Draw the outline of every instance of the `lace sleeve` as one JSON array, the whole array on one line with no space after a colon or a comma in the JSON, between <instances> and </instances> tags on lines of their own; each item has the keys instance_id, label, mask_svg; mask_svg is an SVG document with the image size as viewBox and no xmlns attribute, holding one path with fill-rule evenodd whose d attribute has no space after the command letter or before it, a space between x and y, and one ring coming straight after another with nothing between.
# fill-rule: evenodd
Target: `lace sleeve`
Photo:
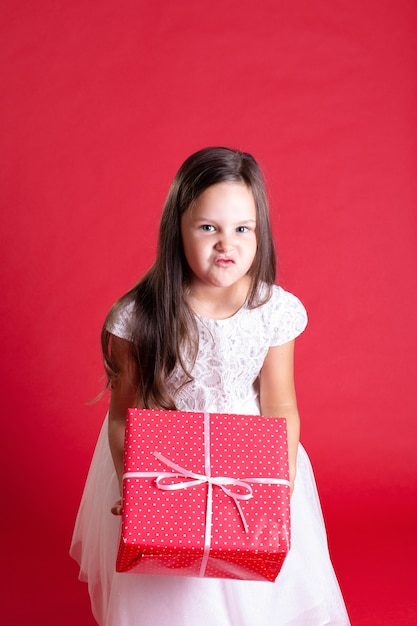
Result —
<instances>
[{"instance_id":1,"label":"lace sleeve","mask_svg":"<svg viewBox=\"0 0 417 626\"><path fill-rule=\"evenodd\" d=\"M134 301L132 300L126 304L121 308L117 309L107 321L106 326L107 331L118 337L131 341L133 336L133 331L132 327L133 319Z\"/></svg>"},{"instance_id":2,"label":"lace sleeve","mask_svg":"<svg viewBox=\"0 0 417 626\"><path fill-rule=\"evenodd\" d=\"M281 345L296 338L303 332L307 324L307 313L303 305L297 297L279 287L275 287L270 303L272 308L271 315L271 346Z\"/></svg>"}]
</instances>

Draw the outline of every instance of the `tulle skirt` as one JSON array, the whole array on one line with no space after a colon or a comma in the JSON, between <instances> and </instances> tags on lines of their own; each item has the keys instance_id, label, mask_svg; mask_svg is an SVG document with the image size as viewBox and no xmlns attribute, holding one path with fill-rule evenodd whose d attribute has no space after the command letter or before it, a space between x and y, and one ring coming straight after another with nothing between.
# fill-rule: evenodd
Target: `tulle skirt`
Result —
<instances>
[{"instance_id":1,"label":"tulle skirt","mask_svg":"<svg viewBox=\"0 0 417 626\"><path fill-rule=\"evenodd\" d=\"M113 516L109 510L119 496L119 490L108 443L106 417L97 443L81 502L75 526L70 553L80 566L80 579L87 582L94 616L100 626L206 626L348 626L350 622L329 556L325 528L311 465L303 447L299 445L297 476L291 503L292 543L290 551L275 583L171 576L148 576L115 572L115 566L120 530L120 518Z\"/></svg>"}]
</instances>

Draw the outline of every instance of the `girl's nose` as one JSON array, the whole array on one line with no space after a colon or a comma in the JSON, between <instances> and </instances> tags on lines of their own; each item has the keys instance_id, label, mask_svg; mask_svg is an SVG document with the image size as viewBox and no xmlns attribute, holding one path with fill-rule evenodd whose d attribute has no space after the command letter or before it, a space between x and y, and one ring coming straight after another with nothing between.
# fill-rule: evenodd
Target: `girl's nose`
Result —
<instances>
[{"instance_id":1,"label":"girl's nose","mask_svg":"<svg viewBox=\"0 0 417 626\"><path fill-rule=\"evenodd\" d=\"M215 246L215 248L219 251L226 251L232 248L233 246L232 236L230 234L224 233L220 233L219 236L218 240Z\"/></svg>"},{"instance_id":2,"label":"girl's nose","mask_svg":"<svg viewBox=\"0 0 417 626\"><path fill-rule=\"evenodd\" d=\"M215 246L216 250L223 252L225 252L231 249L232 247L232 242L230 238L223 236L218 240L218 241Z\"/></svg>"}]
</instances>

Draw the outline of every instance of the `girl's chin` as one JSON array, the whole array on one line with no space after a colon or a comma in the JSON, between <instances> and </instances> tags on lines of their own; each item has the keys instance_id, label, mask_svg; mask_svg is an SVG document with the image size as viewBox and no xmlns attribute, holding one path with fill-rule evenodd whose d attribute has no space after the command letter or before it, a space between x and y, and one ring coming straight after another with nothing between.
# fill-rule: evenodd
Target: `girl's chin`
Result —
<instances>
[{"instance_id":1,"label":"girl's chin","mask_svg":"<svg viewBox=\"0 0 417 626\"><path fill-rule=\"evenodd\" d=\"M221 289L225 290L238 287L246 276L241 277L226 277L216 278L208 280L201 284L201 286L205 286L209 288L214 288Z\"/></svg>"}]
</instances>

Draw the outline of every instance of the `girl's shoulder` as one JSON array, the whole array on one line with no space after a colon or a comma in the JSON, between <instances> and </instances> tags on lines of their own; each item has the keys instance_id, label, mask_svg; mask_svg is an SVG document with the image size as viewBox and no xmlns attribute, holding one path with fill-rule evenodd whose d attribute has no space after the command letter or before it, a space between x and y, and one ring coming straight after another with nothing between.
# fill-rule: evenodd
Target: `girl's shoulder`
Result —
<instances>
[{"instance_id":1,"label":"girl's shoulder","mask_svg":"<svg viewBox=\"0 0 417 626\"><path fill-rule=\"evenodd\" d=\"M281 286L272 285L270 298L257 307L246 310L251 319L260 318L257 323L262 323L269 331L270 345L280 345L294 339L304 331L308 321L306 309L298 298L293 294L285 290ZM129 293L114 304L106 319L105 326L106 330L117 337L131 341L133 337L133 331L135 320L135 297L133 293ZM266 284L259 294L261 298L266 297L268 292Z\"/></svg>"},{"instance_id":2,"label":"girl's shoulder","mask_svg":"<svg viewBox=\"0 0 417 626\"><path fill-rule=\"evenodd\" d=\"M132 340L133 334L135 300L133 294L128 294L113 305L106 319L105 326L106 330L117 337L128 340Z\"/></svg>"},{"instance_id":3,"label":"girl's shoulder","mask_svg":"<svg viewBox=\"0 0 417 626\"><path fill-rule=\"evenodd\" d=\"M270 345L280 345L292 340L302 333L306 327L308 321L306 309L298 297L277 285L272 285L271 296L267 302L259 307L266 324L270 327L271 341Z\"/></svg>"}]
</instances>

